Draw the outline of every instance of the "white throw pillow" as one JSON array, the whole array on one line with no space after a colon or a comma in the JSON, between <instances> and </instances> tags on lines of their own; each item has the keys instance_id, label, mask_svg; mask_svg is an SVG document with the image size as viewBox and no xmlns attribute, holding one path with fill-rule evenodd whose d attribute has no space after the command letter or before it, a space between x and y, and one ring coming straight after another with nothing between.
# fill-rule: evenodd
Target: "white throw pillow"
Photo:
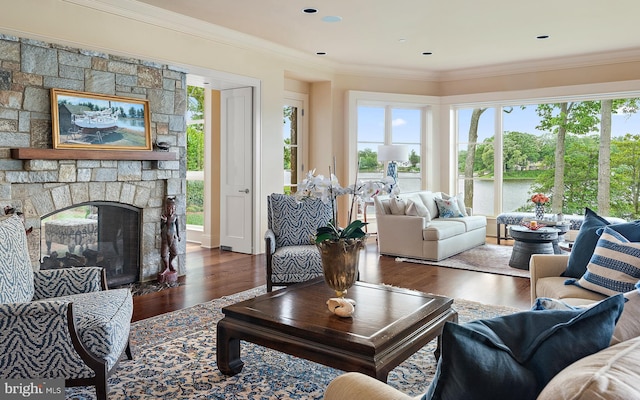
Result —
<instances>
[{"instance_id":1,"label":"white throw pillow","mask_svg":"<svg viewBox=\"0 0 640 400\"><path fill-rule=\"evenodd\" d=\"M428 210L432 219L438 217L438 209L435 200L436 197L440 198L440 194L429 191L424 192L419 192L418 195Z\"/></svg>"},{"instance_id":2,"label":"white throw pillow","mask_svg":"<svg viewBox=\"0 0 640 400\"><path fill-rule=\"evenodd\" d=\"M390 200L389 204L392 216L393 215L405 215L406 207L406 203L404 199L397 197L392 197Z\"/></svg>"},{"instance_id":3,"label":"white throw pillow","mask_svg":"<svg viewBox=\"0 0 640 400\"><path fill-rule=\"evenodd\" d=\"M428 221L432 220L428 208L419 200L413 199L407 199L406 215L419 216L424 218Z\"/></svg>"}]
</instances>

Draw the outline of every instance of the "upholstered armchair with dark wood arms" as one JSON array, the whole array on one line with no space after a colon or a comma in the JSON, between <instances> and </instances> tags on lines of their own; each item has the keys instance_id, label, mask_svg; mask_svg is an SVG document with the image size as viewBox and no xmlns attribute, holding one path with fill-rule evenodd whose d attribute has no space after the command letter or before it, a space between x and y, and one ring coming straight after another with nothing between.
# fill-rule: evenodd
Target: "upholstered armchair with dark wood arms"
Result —
<instances>
[{"instance_id":1,"label":"upholstered armchair with dark wood arms","mask_svg":"<svg viewBox=\"0 0 640 400\"><path fill-rule=\"evenodd\" d=\"M65 379L66 386L96 386L97 399L106 399L108 394L107 379L124 353L131 359L129 335L133 307L131 291L127 289L106 290L106 277L103 269L98 267L86 267L52 270L34 271L30 261L24 225L18 217L10 217L0 222L0 379Z\"/></svg>"},{"instance_id":2,"label":"upholstered armchair with dark wood arms","mask_svg":"<svg viewBox=\"0 0 640 400\"><path fill-rule=\"evenodd\" d=\"M323 272L320 254L313 241L314 236L318 227L325 226L332 218L332 209L331 204L325 204L320 199L312 198L299 202L293 196L281 194L273 194L267 197L268 217L268 229L265 234L267 263L267 291L272 291L273 286L282 286L305 281L321 276Z\"/></svg>"}]
</instances>

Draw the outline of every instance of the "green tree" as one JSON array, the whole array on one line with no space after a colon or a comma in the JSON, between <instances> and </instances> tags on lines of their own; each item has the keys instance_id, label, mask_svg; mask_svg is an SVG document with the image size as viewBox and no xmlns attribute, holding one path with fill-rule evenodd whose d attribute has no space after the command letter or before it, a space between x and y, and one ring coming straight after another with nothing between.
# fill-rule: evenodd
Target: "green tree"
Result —
<instances>
[{"instance_id":1,"label":"green tree","mask_svg":"<svg viewBox=\"0 0 640 400\"><path fill-rule=\"evenodd\" d=\"M286 170L290 170L291 168L291 139L289 138L285 138L284 141L284 169Z\"/></svg>"},{"instance_id":2,"label":"green tree","mask_svg":"<svg viewBox=\"0 0 640 400\"><path fill-rule=\"evenodd\" d=\"M377 153L371 149L367 148L358 152L359 167L362 172L364 170L369 171L375 171L379 169L380 165L377 159Z\"/></svg>"},{"instance_id":3,"label":"green tree","mask_svg":"<svg viewBox=\"0 0 640 400\"><path fill-rule=\"evenodd\" d=\"M187 111L190 115L190 119L197 120L204 119L204 88L195 86L187 86Z\"/></svg>"},{"instance_id":4,"label":"green tree","mask_svg":"<svg viewBox=\"0 0 640 400\"><path fill-rule=\"evenodd\" d=\"M411 165L411 166L415 168L420 162L421 158L416 154L415 150L412 149L410 154L409 157L409 161Z\"/></svg>"},{"instance_id":5,"label":"green tree","mask_svg":"<svg viewBox=\"0 0 640 400\"><path fill-rule=\"evenodd\" d=\"M503 141L503 159L504 171L513 171L516 167L520 167L526 170L531 165L541 161L541 156L542 142L536 135L518 132L506 132Z\"/></svg>"},{"instance_id":6,"label":"green tree","mask_svg":"<svg viewBox=\"0 0 640 400\"><path fill-rule=\"evenodd\" d=\"M585 102L572 102L541 104L537 106L536 111L541 120L536 129L552 132L556 135L556 146L554 158L554 178L552 202L552 213L562 213L565 190L564 176L565 170L565 142L568 133L583 135L595 131L599 121L597 114L600 109L599 103L594 101L589 101Z\"/></svg>"},{"instance_id":7,"label":"green tree","mask_svg":"<svg viewBox=\"0 0 640 400\"><path fill-rule=\"evenodd\" d=\"M611 206L612 214L618 216L628 216L634 219L640 218L640 135L635 135L627 134L623 137L614 139L612 141L611 163L612 169L612 199Z\"/></svg>"},{"instance_id":8,"label":"green tree","mask_svg":"<svg viewBox=\"0 0 640 400\"><path fill-rule=\"evenodd\" d=\"M204 133L202 124L193 124L187 126L187 170L192 171L200 171L204 170Z\"/></svg>"}]
</instances>

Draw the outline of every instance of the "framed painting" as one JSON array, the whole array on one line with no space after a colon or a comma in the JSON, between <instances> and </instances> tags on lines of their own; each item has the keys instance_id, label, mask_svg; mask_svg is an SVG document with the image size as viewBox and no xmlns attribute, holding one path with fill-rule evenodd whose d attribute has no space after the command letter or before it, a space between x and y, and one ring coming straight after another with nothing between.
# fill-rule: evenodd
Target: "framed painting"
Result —
<instances>
[{"instance_id":1,"label":"framed painting","mask_svg":"<svg viewBox=\"0 0 640 400\"><path fill-rule=\"evenodd\" d=\"M58 89L51 89L53 148L58 149L132 150L151 150L150 113L148 100L98 94Z\"/></svg>"}]
</instances>

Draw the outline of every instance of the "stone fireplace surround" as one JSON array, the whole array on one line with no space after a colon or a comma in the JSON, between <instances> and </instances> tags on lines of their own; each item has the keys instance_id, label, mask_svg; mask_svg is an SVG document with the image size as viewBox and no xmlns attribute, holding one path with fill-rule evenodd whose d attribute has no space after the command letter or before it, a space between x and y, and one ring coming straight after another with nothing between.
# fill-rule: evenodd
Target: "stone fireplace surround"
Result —
<instances>
[{"instance_id":1,"label":"stone fireplace surround","mask_svg":"<svg viewBox=\"0 0 640 400\"><path fill-rule=\"evenodd\" d=\"M161 269L160 252L160 217L166 196L177 196L180 231L185 231L186 173L185 155L186 151L185 119L186 105L186 75L184 71L165 65L4 35L0 34L0 209L8 205L25 214L27 227L33 227L34 231L29 236L30 256L34 268L38 268L41 254L40 228L41 218L58 211L87 202L111 202L124 204L141 209L140 281L154 280ZM17 159L12 156L11 148L52 149L49 88L56 88L148 99L150 108L152 140L171 143L170 152L177 153L176 161L158 161L122 159L94 159L85 155L79 159ZM179 276L184 274L186 245L183 239L179 246L178 267Z\"/></svg>"}]
</instances>

